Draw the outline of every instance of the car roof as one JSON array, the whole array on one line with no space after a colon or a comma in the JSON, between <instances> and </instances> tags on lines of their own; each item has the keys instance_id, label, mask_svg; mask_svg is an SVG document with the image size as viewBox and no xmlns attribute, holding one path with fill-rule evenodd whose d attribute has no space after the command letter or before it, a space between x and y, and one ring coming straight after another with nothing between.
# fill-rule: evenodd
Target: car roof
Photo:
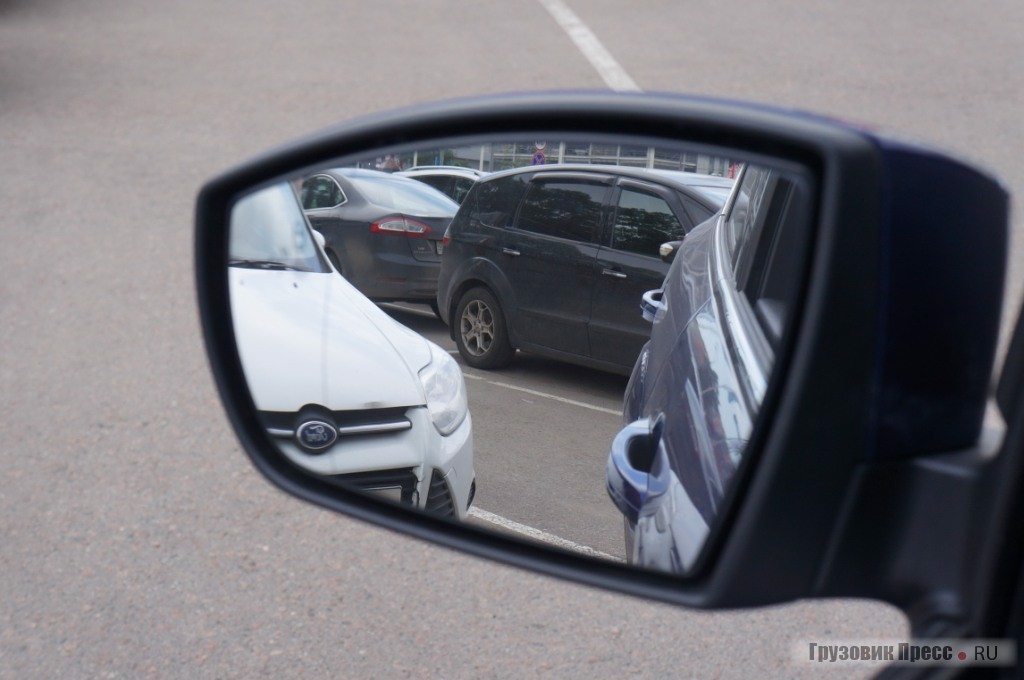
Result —
<instances>
[{"instance_id":1,"label":"car roof","mask_svg":"<svg viewBox=\"0 0 1024 680\"><path fill-rule=\"evenodd\" d=\"M720 192L730 190L734 183L733 179L712 175L680 171L600 164L580 164L574 163L517 167L492 173L479 181L491 181L505 177L523 174L548 173L556 173L560 172L576 174L587 173L618 176L656 183L678 189L690 189L687 193L691 195L695 193L705 200L719 203L719 209L725 198ZM712 189L711 194L699 190L702 189Z\"/></svg>"},{"instance_id":2,"label":"car roof","mask_svg":"<svg viewBox=\"0 0 1024 680\"><path fill-rule=\"evenodd\" d=\"M423 187L423 184L412 179L399 172L389 172L363 168L349 167L339 167L337 168L331 168L314 173L311 176L323 174L333 175L340 178L352 179L365 178L375 179L390 178L392 181L405 183L410 182L414 183L418 189Z\"/></svg>"},{"instance_id":3,"label":"car roof","mask_svg":"<svg viewBox=\"0 0 1024 680\"><path fill-rule=\"evenodd\" d=\"M393 176L399 173L386 172L372 169L351 167L337 167L324 170L311 174L332 174L344 177L369 177L378 178L382 176Z\"/></svg>"},{"instance_id":4,"label":"car roof","mask_svg":"<svg viewBox=\"0 0 1024 680\"><path fill-rule=\"evenodd\" d=\"M721 176L689 172L679 170L651 169L646 171L684 183L691 186L699 186L713 188L731 189L735 181L734 179Z\"/></svg>"},{"instance_id":5,"label":"car roof","mask_svg":"<svg viewBox=\"0 0 1024 680\"><path fill-rule=\"evenodd\" d=\"M404 176L409 176L419 174L452 175L475 177L481 177L489 174L487 172L468 167L458 166L450 166L438 165L436 166L416 166L412 168L394 173Z\"/></svg>"}]
</instances>

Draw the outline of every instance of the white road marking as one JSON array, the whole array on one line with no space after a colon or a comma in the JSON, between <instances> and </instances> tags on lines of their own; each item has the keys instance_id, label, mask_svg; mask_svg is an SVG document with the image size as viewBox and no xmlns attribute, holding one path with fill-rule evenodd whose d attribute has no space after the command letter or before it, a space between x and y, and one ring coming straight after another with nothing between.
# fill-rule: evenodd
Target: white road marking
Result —
<instances>
[{"instance_id":1,"label":"white road marking","mask_svg":"<svg viewBox=\"0 0 1024 680\"><path fill-rule=\"evenodd\" d=\"M561 538L549 533L513 521L503 517L472 506L469 511L470 516L533 539L547 543L556 547L598 558L619 562L623 562L624 560L598 550Z\"/></svg>"},{"instance_id":2,"label":"white road marking","mask_svg":"<svg viewBox=\"0 0 1024 680\"><path fill-rule=\"evenodd\" d=\"M610 89L617 91L629 91L638 92L643 91L604 46L596 36L570 8L561 0L538 0L566 33L585 57L594 67Z\"/></svg>"},{"instance_id":3,"label":"white road marking","mask_svg":"<svg viewBox=\"0 0 1024 680\"><path fill-rule=\"evenodd\" d=\"M468 373L464 371L463 374L465 378L480 381L492 385L536 396L541 397L595 411L621 417L622 413L620 410L611 409L582 402L539 391L510 384L490 380L486 378Z\"/></svg>"}]
</instances>

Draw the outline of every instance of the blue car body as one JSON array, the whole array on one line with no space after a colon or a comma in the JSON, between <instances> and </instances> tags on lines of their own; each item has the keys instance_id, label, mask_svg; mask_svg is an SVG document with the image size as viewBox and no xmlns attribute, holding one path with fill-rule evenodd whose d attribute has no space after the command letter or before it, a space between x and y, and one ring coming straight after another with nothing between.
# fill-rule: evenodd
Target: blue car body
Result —
<instances>
[{"instance_id":1,"label":"blue car body","mask_svg":"<svg viewBox=\"0 0 1024 680\"><path fill-rule=\"evenodd\" d=\"M645 295L643 313L652 323L651 337L636 362L625 394L623 414L627 427L613 445L608 464L608 491L624 516L627 558L631 563L673 573L686 571L698 556L740 461L765 392L784 318L784 305L768 292L772 272L790 266L802 245L791 238L802 231L808 208L799 182L773 170L744 168L723 211L689 232L676 252L661 289ZM626 445L639 430L649 430L648 446Z\"/></svg>"}]
</instances>

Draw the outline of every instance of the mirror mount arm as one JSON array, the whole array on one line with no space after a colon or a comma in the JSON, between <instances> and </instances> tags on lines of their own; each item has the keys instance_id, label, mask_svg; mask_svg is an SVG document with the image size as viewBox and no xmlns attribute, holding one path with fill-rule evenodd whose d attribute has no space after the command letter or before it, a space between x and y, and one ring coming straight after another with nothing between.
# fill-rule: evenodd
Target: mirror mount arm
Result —
<instances>
[{"instance_id":1,"label":"mirror mount arm","mask_svg":"<svg viewBox=\"0 0 1024 680\"><path fill-rule=\"evenodd\" d=\"M855 473L838 519L836 534L822 561L822 567L814 591L819 597L871 597L889 602L907 613L914 637L955 637L970 629L972 588L978 573L978 557L983 539L975 529L979 514L986 512L983 499L992 493L991 485L994 455L1001 443L996 438L963 451L906 460L862 465Z\"/></svg>"},{"instance_id":2,"label":"mirror mount arm","mask_svg":"<svg viewBox=\"0 0 1024 680\"><path fill-rule=\"evenodd\" d=\"M916 554L901 553L901 540L925 549L942 538L927 524L943 514L943 496L954 498L946 511L961 510L985 495L981 477L987 468L968 452L960 462L939 453L873 460L878 444L880 338L885 338L885 291L881 275L883 254L890 255L884 223L893 178L886 174L884 145L872 134L810 115L712 99L606 93L543 93L447 102L372 117L323 132L264 155L211 181L200 194L196 212L196 277L200 316L211 368L227 412L251 461L277 488L317 505L453 548L572 581L682 605L709 608L767 605L804 597L855 595L881 597L908 609L959 615L959 604L928 604L971 576L967 562L937 566L932 574ZM264 432L245 382L230 320L226 266L230 207L238 197L320 164L384 147L491 134L525 134L538 131L595 132L668 139L797 168L809 177L814 202L807 271L778 355L759 418L705 551L685 578L609 563L418 514L336 486L289 463ZM886 507L902 515L892 528L878 532ZM989 182L981 179L969 205L980 205L982 194L994 195ZM858 563L885 570L880 582L870 579ZM950 162L922 152L918 160L943 166ZM972 540L958 524L953 530L957 544ZM920 285L904 292L913 301L915 292L937 295ZM972 252L983 269L990 264L985 252ZM909 333L900 349L914 349L915 334ZM902 253L912 251L913 242L906 240ZM948 206L936 200L940 217ZM994 304L986 288L985 306Z\"/></svg>"}]
</instances>

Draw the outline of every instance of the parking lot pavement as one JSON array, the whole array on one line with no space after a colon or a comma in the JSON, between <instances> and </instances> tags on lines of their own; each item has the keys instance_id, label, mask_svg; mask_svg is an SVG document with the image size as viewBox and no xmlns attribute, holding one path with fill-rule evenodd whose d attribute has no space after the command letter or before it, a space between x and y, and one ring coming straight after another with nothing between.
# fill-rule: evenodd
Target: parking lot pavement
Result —
<instances>
[{"instance_id":1,"label":"parking lot pavement","mask_svg":"<svg viewBox=\"0 0 1024 680\"><path fill-rule=\"evenodd\" d=\"M463 368L474 428L477 495L473 506L487 513L492 526L521 533L540 532L548 542L559 540L624 559L621 516L610 502L605 489L605 467L610 442L621 426L621 404L627 378L519 352L510 366L498 371L484 371L464 365L446 326L425 307L403 304L381 305L392 317L452 352Z\"/></svg>"}]
</instances>

